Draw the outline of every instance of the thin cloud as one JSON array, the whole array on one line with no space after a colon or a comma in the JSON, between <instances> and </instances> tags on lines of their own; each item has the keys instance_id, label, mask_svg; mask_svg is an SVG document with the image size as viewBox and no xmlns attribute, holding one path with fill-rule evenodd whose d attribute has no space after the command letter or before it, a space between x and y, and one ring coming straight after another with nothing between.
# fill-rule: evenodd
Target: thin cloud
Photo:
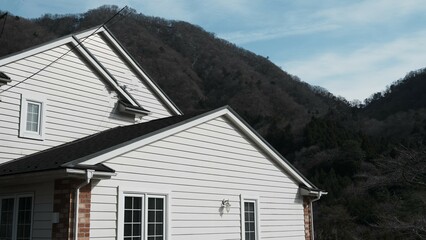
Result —
<instances>
[{"instance_id":1,"label":"thin cloud","mask_svg":"<svg viewBox=\"0 0 426 240\"><path fill-rule=\"evenodd\" d=\"M302 35L323 32L332 30L336 28L336 25L326 24L315 24L313 25L309 25L290 27L283 27L264 29L256 31L241 31L230 33L226 33L218 34L219 37L226 39L231 42L238 44L244 44L248 43L275 39L285 37L287 36Z\"/></svg>"},{"instance_id":2,"label":"thin cloud","mask_svg":"<svg viewBox=\"0 0 426 240\"><path fill-rule=\"evenodd\" d=\"M347 97L348 99L365 98L376 92L384 90L385 86L402 77L410 71L424 67L426 60L426 32L418 32L412 36L402 38L383 44L375 44L347 53L339 53L333 52L325 53L307 60L291 61L280 64L284 69L298 76L303 80L310 83L324 87L335 94Z\"/></svg>"},{"instance_id":3,"label":"thin cloud","mask_svg":"<svg viewBox=\"0 0 426 240\"><path fill-rule=\"evenodd\" d=\"M296 11L289 9L285 10L278 15L273 13L268 17L268 12L258 12L254 9L246 10L252 14L251 18L245 18L245 21L250 22L252 26L257 26L257 29L244 30L229 32L218 33L219 36L237 44L243 44L281 38L287 36L304 35L343 29L349 29L353 27L367 25L371 27L384 24L391 24L404 17L411 17L415 14L423 14L426 10L426 4L421 0L402 1L398 0L378 0L376 1L363 1L342 3L341 1L332 1L327 4L315 6L316 10L312 10L314 3L309 5L303 4L299 5L300 9ZM259 23L258 16L267 16L262 19L262 24Z\"/></svg>"},{"instance_id":4,"label":"thin cloud","mask_svg":"<svg viewBox=\"0 0 426 240\"><path fill-rule=\"evenodd\" d=\"M408 1L392 0L381 0L369 1L366 0L358 2L340 6L336 4L336 7L329 8L318 11L315 15L320 19L335 24L353 24L351 25L360 24L383 23L389 23L389 21L393 21L402 17L411 16L416 13L424 13L426 6L423 0L412 0Z\"/></svg>"}]
</instances>

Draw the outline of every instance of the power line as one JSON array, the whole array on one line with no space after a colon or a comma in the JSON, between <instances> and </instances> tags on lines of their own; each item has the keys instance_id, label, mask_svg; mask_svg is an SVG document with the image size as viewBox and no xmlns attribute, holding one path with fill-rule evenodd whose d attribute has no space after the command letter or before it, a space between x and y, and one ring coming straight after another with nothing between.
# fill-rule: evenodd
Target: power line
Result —
<instances>
[{"instance_id":1,"label":"power line","mask_svg":"<svg viewBox=\"0 0 426 240\"><path fill-rule=\"evenodd\" d=\"M89 35L81 40L82 41L78 41L78 43L66 52L53 61L34 73L27 77L23 80L14 85L13 85L8 88L1 91L0 90L0 94L9 90L17 86L31 78L38 74L56 62L61 59L70 52L77 48L79 46L86 40L93 35L101 28L107 24L123 11L126 7L127 9L127 4L126 6L116 13L106 21L102 24Z\"/></svg>"},{"instance_id":2,"label":"power line","mask_svg":"<svg viewBox=\"0 0 426 240\"><path fill-rule=\"evenodd\" d=\"M0 39L1 39L5 26L8 14L8 12L4 13L1 17L0 15L0 19L5 18L3 24L2 29L0 35Z\"/></svg>"}]
</instances>

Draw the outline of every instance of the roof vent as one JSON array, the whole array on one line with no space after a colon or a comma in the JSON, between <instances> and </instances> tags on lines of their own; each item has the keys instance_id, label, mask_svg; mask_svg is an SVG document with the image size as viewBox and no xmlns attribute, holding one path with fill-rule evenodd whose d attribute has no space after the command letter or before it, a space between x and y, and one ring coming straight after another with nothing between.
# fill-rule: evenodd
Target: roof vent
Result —
<instances>
[{"instance_id":1,"label":"roof vent","mask_svg":"<svg viewBox=\"0 0 426 240\"><path fill-rule=\"evenodd\" d=\"M5 74L6 73L0 71L0 86L4 85L10 82L11 82L11 78Z\"/></svg>"},{"instance_id":2,"label":"roof vent","mask_svg":"<svg viewBox=\"0 0 426 240\"><path fill-rule=\"evenodd\" d=\"M150 114L151 113L147 110L143 108L138 106L134 106L130 104L120 100L118 102L118 110L121 112L134 115L136 121L138 122L143 118L141 117L146 116Z\"/></svg>"}]
</instances>

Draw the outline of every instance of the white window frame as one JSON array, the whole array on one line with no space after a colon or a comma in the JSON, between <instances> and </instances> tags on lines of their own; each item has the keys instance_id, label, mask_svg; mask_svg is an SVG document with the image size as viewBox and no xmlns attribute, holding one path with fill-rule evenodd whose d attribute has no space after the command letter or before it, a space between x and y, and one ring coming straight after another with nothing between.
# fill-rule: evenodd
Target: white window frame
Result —
<instances>
[{"instance_id":1,"label":"white window frame","mask_svg":"<svg viewBox=\"0 0 426 240\"><path fill-rule=\"evenodd\" d=\"M32 235L34 223L34 195L30 193L26 194L18 194L0 195L0 203L3 199L7 199L11 198L14 199L13 219L12 228L12 240L15 240L17 237L18 217L19 203L19 199L22 198L27 197L31 197L31 218L30 239L32 239ZM0 219L1 217L1 210L0 212Z\"/></svg>"},{"instance_id":2,"label":"white window frame","mask_svg":"<svg viewBox=\"0 0 426 240\"><path fill-rule=\"evenodd\" d=\"M44 140L45 136L45 128L46 110L47 104L46 97L42 95L30 92L22 92L21 95L20 119L19 133L19 137L40 140ZM28 131L26 128L27 120L28 104L30 103L38 104L40 106L39 113L39 121L38 132Z\"/></svg>"},{"instance_id":3,"label":"white window frame","mask_svg":"<svg viewBox=\"0 0 426 240\"><path fill-rule=\"evenodd\" d=\"M252 202L254 203L255 217L255 234L256 240L260 240L261 239L260 230L260 220L259 215L260 217L259 197L257 196L252 196L240 195L240 209L241 217L240 215L241 223L241 238L242 240L246 240L245 235L245 202Z\"/></svg>"},{"instance_id":4,"label":"white window frame","mask_svg":"<svg viewBox=\"0 0 426 240\"><path fill-rule=\"evenodd\" d=\"M142 215L144 221L142 227L142 239L147 240L148 213L148 197L159 198L164 198L164 240L170 240L170 225L171 201L171 191L160 190L150 190L146 189L146 191L136 190L133 188L122 187L120 186L117 188L118 192L118 203L117 214L118 218L117 225L117 239L123 239L124 233L124 204L126 196L137 197L142 197Z\"/></svg>"}]
</instances>

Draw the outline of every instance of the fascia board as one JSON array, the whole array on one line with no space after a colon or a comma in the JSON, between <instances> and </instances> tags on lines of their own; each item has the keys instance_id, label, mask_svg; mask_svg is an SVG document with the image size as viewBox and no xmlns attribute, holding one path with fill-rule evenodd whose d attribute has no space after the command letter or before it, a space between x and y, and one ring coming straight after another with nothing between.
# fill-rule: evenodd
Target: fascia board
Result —
<instances>
[{"instance_id":1,"label":"fascia board","mask_svg":"<svg viewBox=\"0 0 426 240\"><path fill-rule=\"evenodd\" d=\"M182 115L182 112L168 97L150 77L145 72L142 68L130 55L113 35L109 32L107 28L103 28L102 35L106 37L113 46L125 60L143 79L160 99L177 115ZM80 35L83 36L85 35Z\"/></svg>"},{"instance_id":2,"label":"fascia board","mask_svg":"<svg viewBox=\"0 0 426 240\"><path fill-rule=\"evenodd\" d=\"M275 161L281 169L290 174L298 182L309 188L315 188L312 184L305 180L305 178L292 167L290 165L283 157L276 153L274 149L267 144L245 123L228 107L224 107L212 111L200 116L190 119L186 122L177 126L172 126L168 129L164 130L160 130L144 136L140 138L137 138L114 147L115 149L108 149L101 153L94 156L88 156L83 159L78 159L63 166L72 166L78 164L83 164L93 165L101 163L120 155L131 151L177 133L198 125L219 117L223 116L227 118L265 153Z\"/></svg>"},{"instance_id":3,"label":"fascia board","mask_svg":"<svg viewBox=\"0 0 426 240\"><path fill-rule=\"evenodd\" d=\"M312 184L305 180L305 178L298 172L280 155L264 140L253 130L244 122L231 110L226 116L228 120L229 120L235 125L260 148L265 153L275 161L283 170L291 175L295 179L299 182L310 188L314 187Z\"/></svg>"},{"instance_id":4,"label":"fascia board","mask_svg":"<svg viewBox=\"0 0 426 240\"><path fill-rule=\"evenodd\" d=\"M113 147L90 155L82 158L71 161L63 165L65 167L72 167L81 164L89 165L101 163L120 155L126 153L143 146L162 139L173 134L180 132L215 118L221 116L225 114L227 110L226 108L221 108L214 110L187 120L182 123L178 123L177 126L173 125L165 129L161 129L157 131L151 133L117 145Z\"/></svg>"},{"instance_id":5,"label":"fascia board","mask_svg":"<svg viewBox=\"0 0 426 240\"><path fill-rule=\"evenodd\" d=\"M86 172L85 170L75 169L71 169L67 168L65 169L59 169L42 171L25 173L21 173L10 175L0 176L0 187L3 185L17 184L28 183L28 179L34 182L40 181L44 181L58 178L71 177L77 177L85 174ZM94 171L94 179L101 179L110 178L117 175L115 173L98 171Z\"/></svg>"},{"instance_id":6,"label":"fascia board","mask_svg":"<svg viewBox=\"0 0 426 240\"><path fill-rule=\"evenodd\" d=\"M15 61L34 55L51 49L60 46L65 45L73 41L72 37L71 36L67 36L67 37L62 38L55 41L31 48L14 54L8 55L1 59L0 60L0 66L2 66Z\"/></svg>"},{"instance_id":7,"label":"fascia board","mask_svg":"<svg viewBox=\"0 0 426 240\"><path fill-rule=\"evenodd\" d=\"M60 46L69 44L77 50L89 64L101 74L103 78L107 80L114 88L118 92L128 100L131 104L135 106L139 106L128 94L124 92L121 88L111 76L82 45L80 41L73 36L67 36L46 44L33 48L24 51L16 54L9 55L4 58L0 59L0 66L2 66L15 61L46 51ZM93 31L87 30L84 34L93 34ZM96 32L103 30L104 29L100 28Z\"/></svg>"},{"instance_id":8,"label":"fascia board","mask_svg":"<svg viewBox=\"0 0 426 240\"><path fill-rule=\"evenodd\" d=\"M121 88L113 78L109 72L101 65L81 43L75 36L72 36L72 42L71 42L77 51L82 55L84 59L88 61L102 76L105 79L113 86L116 91L128 100L131 104L135 106L139 106L128 94L121 89Z\"/></svg>"},{"instance_id":9,"label":"fascia board","mask_svg":"<svg viewBox=\"0 0 426 240\"><path fill-rule=\"evenodd\" d=\"M79 39L86 38L90 36L100 32L104 32L105 30L106 29L102 26L99 26L98 24L98 26L90 28L76 34L73 35Z\"/></svg>"}]
</instances>

